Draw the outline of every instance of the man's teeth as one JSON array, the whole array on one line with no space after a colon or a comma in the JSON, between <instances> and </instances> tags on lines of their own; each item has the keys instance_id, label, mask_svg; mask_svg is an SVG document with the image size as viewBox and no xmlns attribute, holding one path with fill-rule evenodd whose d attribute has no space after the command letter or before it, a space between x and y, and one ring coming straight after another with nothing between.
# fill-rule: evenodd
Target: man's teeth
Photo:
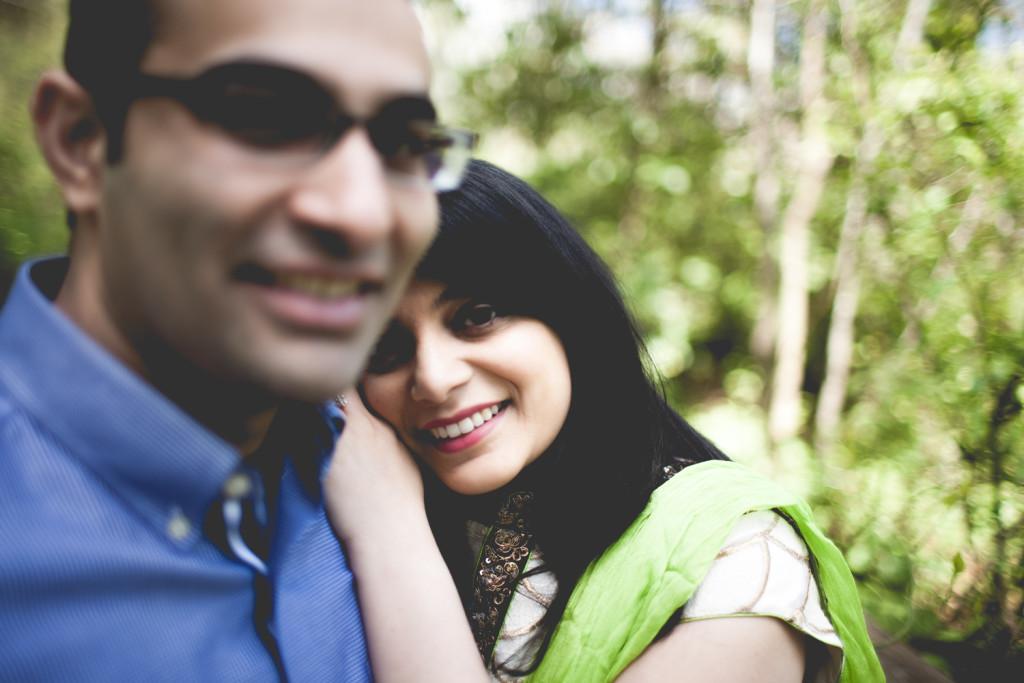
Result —
<instances>
[{"instance_id":1,"label":"man's teeth","mask_svg":"<svg viewBox=\"0 0 1024 683\"><path fill-rule=\"evenodd\" d=\"M436 439L449 439L468 434L491 419L498 414L501 408L501 404L497 404L483 409L463 419L457 423L450 424L446 426L431 429L430 432Z\"/></svg>"},{"instance_id":2,"label":"man's teeth","mask_svg":"<svg viewBox=\"0 0 1024 683\"><path fill-rule=\"evenodd\" d=\"M338 298L354 294L358 291L358 282L354 280L335 280L316 276L299 274L282 274L277 277L276 284L282 287L320 298Z\"/></svg>"}]
</instances>

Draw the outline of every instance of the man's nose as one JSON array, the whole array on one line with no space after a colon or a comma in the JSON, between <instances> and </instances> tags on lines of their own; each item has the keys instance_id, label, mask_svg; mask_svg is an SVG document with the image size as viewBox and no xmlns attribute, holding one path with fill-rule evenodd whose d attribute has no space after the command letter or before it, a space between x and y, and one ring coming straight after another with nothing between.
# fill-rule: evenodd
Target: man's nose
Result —
<instances>
[{"instance_id":1,"label":"man's nose","mask_svg":"<svg viewBox=\"0 0 1024 683\"><path fill-rule=\"evenodd\" d=\"M325 155L304 171L291 188L288 204L290 215L300 225L320 232L319 238L322 245L336 255L358 252L379 242L387 237L394 224L393 195L388 184L383 163L364 128L357 126L347 132Z\"/></svg>"}]
</instances>

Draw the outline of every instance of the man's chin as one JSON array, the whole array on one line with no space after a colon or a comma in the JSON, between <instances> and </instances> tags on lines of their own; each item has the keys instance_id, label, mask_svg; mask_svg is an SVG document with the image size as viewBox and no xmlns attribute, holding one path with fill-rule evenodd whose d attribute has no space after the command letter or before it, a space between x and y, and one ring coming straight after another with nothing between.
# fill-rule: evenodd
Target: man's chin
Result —
<instances>
[{"instance_id":1,"label":"man's chin","mask_svg":"<svg viewBox=\"0 0 1024 683\"><path fill-rule=\"evenodd\" d=\"M318 403L334 398L338 393L351 387L357 382L373 342L353 339L344 344L320 342L294 344L284 349L265 348L266 353L259 354L251 353L256 348L250 348L246 358L243 351L226 360L232 367L221 367L221 372L232 375L242 384L248 384L253 391L281 400Z\"/></svg>"},{"instance_id":2,"label":"man's chin","mask_svg":"<svg viewBox=\"0 0 1024 683\"><path fill-rule=\"evenodd\" d=\"M354 385L357 377L355 373L342 375L329 375L325 372L315 376L300 375L277 376L259 386L258 390L279 400L294 401L306 403L320 403L333 399L342 391Z\"/></svg>"}]
</instances>

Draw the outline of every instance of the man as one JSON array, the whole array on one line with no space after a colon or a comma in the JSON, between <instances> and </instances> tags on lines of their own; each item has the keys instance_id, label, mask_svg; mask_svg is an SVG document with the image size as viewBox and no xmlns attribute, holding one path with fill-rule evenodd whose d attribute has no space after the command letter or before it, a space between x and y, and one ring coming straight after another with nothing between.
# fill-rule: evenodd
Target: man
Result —
<instances>
[{"instance_id":1,"label":"man","mask_svg":"<svg viewBox=\"0 0 1024 683\"><path fill-rule=\"evenodd\" d=\"M36 262L22 269L0 320L0 680L367 680L369 673L351 574L324 516L319 479L342 423L341 413L322 402L355 380L417 260L437 229L435 191L457 183L470 137L437 125L428 97L428 66L417 22L406 0L72 0L64 70L46 73L31 105L39 144L62 190L73 230L69 258Z\"/></svg>"}]
</instances>

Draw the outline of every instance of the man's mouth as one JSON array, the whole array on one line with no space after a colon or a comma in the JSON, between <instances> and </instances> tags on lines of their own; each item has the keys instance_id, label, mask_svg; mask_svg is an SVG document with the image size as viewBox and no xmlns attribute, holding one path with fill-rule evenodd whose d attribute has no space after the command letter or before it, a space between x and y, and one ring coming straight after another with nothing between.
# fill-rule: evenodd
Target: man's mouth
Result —
<instances>
[{"instance_id":1,"label":"man's mouth","mask_svg":"<svg viewBox=\"0 0 1024 683\"><path fill-rule=\"evenodd\" d=\"M445 441L469 434L492 419L505 409L510 402L506 401L482 409L456 422L443 426L432 428L428 432L439 441Z\"/></svg>"},{"instance_id":2,"label":"man's mouth","mask_svg":"<svg viewBox=\"0 0 1024 683\"><path fill-rule=\"evenodd\" d=\"M240 281L288 290L319 299L338 299L372 290L374 285L351 278L342 279L309 273L287 272L274 272L253 264L247 264L235 269L234 276Z\"/></svg>"},{"instance_id":3,"label":"man's mouth","mask_svg":"<svg viewBox=\"0 0 1024 683\"><path fill-rule=\"evenodd\" d=\"M359 283L354 280L339 280L304 274L279 274L275 280L273 285L302 293L314 297L328 299L340 298L358 293L361 289Z\"/></svg>"}]
</instances>

